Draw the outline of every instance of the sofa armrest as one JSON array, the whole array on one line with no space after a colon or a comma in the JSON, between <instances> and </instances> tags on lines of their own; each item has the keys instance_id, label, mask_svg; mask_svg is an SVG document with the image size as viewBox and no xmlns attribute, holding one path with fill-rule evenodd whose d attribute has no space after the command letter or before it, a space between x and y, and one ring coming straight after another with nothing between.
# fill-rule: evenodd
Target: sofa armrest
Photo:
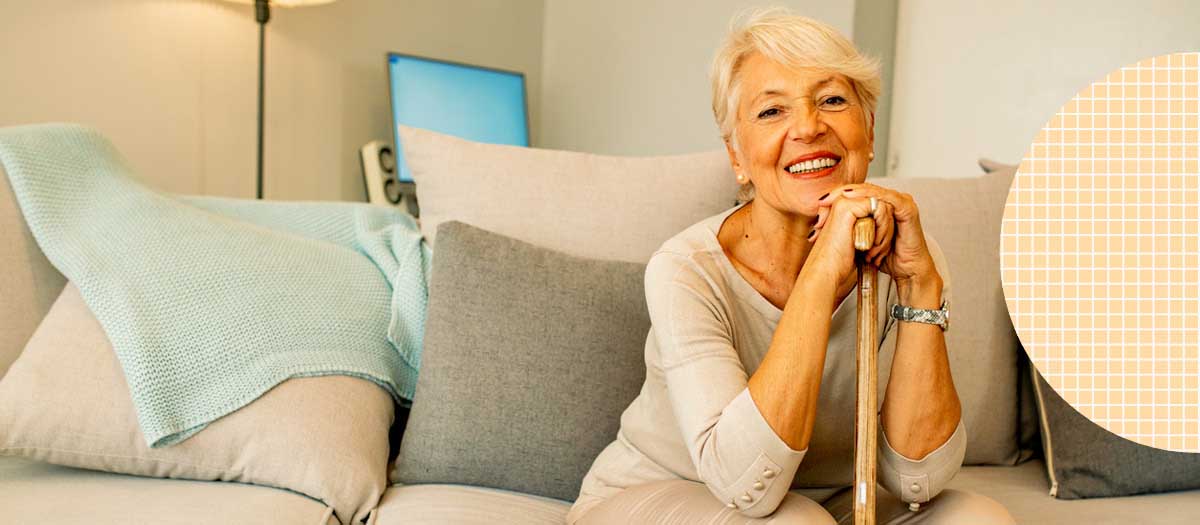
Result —
<instances>
[{"instance_id":1,"label":"sofa armrest","mask_svg":"<svg viewBox=\"0 0 1200 525\"><path fill-rule=\"evenodd\" d=\"M0 297L0 378L4 375L11 364L21 353L26 343L66 284L66 278L54 268L36 243L19 207L4 168L0 163L0 248Z\"/></svg>"}]
</instances>

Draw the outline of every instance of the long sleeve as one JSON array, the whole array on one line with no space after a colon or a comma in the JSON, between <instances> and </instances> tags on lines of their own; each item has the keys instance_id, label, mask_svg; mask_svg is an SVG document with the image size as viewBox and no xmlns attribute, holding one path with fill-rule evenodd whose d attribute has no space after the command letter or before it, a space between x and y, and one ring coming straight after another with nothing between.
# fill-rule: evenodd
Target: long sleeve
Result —
<instances>
[{"instance_id":1,"label":"long sleeve","mask_svg":"<svg viewBox=\"0 0 1200 525\"><path fill-rule=\"evenodd\" d=\"M925 503L942 491L954 477L960 468L965 455L967 439L965 428L961 419L955 430L943 444L922 458L914 460L901 455L888 442L880 424L878 438L878 481L886 490L906 503ZM939 274L943 281L942 297L947 301L952 301L950 272L943 253L931 236L925 236ZM896 344L897 322L889 318L880 348L894 348Z\"/></svg>"},{"instance_id":2,"label":"long sleeve","mask_svg":"<svg viewBox=\"0 0 1200 525\"><path fill-rule=\"evenodd\" d=\"M961 419L956 429L945 443L919 460L909 459L897 452L888 442L881 429L879 433L878 481L886 490L906 503L926 503L943 490L958 472L965 456L966 444L966 432Z\"/></svg>"},{"instance_id":3,"label":"long sleeve","mask_svg":"<svg viewBox=\"0 0 1200 525\"><path fill-rule=\"evenodd\" d=\"M715 296L711 283L681 255L661 251L648 264L646 275L647 304L670 400L682 436L700 479L719 500L748 516L759 517L773 513L786 495L806 451L793 450L770 428L749 393L747 373L732 342L730 321Z\"/></svg>"}]
</instances>

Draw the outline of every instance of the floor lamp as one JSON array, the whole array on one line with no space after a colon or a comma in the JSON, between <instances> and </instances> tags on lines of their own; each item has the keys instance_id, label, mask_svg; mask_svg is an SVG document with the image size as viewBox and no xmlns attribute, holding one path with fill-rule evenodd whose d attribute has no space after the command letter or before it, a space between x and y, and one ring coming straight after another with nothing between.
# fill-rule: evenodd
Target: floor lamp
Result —
<instances>
[{"instance_id":1,"label":"floor lamp","mask_svg":"<svg viewBox=\"0 0 1200 525\"><path fill-rule=\"evenodd\" d=\"M265 53L265 27L270 18L270 6L275 5L286 7L296 7L331 3L337 0L226 0L244 4L254 4L255 18L259 26L258 67L257 114L257 146L256 169L256 199L263 199L263 160L264 138L264 88L265 80L264 75Z\"/></svg>"}]
</instances>

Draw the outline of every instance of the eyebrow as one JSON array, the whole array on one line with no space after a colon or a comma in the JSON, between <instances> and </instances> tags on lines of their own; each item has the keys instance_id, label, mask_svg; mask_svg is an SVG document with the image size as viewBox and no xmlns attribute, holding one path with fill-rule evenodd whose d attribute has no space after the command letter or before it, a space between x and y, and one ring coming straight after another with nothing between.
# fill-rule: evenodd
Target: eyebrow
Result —
<instances>
[{"instance_id":1,"label":"eyebrow","mask_svg":"<svg viewBox=\"0 0 1200 525\"><path fill-rule=\"evenodd\" d=\"M773 96L784 95L784 92L776 89L768 89L761 92L751 100L751 104L758 102L761 98ZM830 76L812 85L810 89L817 89L835 81L837 79L833 76Z\"/></svg>"}]
</instances>

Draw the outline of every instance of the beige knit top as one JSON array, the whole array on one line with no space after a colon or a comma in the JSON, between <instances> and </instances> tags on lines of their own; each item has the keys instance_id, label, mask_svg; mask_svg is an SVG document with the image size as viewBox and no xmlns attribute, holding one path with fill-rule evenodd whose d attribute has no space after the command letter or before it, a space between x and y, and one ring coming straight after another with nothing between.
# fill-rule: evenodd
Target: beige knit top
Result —
<instances>
[{"instance_id":1,"label":"beige knit top","mask_svg":"<svg viewBox=\"0 0 1200 525\"><path fill-rule=\"evenodd\" d=\"M640 393L623 414L617 438L594 461L566 521L573 524L590 508L630 486L662 480L685 479L705 483L716 498L750 516L765 516L775 510L791 488L840 488L852 485L855 401L856 293L849 293L832 314L828 347L818 402L816 424L807 450L792 450L769 426L748 393L747 382L765 356L783 312L758 293L734 268L716 239L722 223L739 205L695 224L663 244L648 263L645 276L647 303L652 326L645 345L646 380ZM917 461L898 454L880 432L878 475L881 486L906 502L926 502L944 488L958 470L965 453L966 433L961 423L945 444ZM885 312L897 297L890 278L881 271L877 289L883 291L879 305L880 363L879 398L882 402L895 344L895 322ZM950 299L950 275L938 244L926 237L944 286L943 298Z\"/></svg>"}]
</instances>

